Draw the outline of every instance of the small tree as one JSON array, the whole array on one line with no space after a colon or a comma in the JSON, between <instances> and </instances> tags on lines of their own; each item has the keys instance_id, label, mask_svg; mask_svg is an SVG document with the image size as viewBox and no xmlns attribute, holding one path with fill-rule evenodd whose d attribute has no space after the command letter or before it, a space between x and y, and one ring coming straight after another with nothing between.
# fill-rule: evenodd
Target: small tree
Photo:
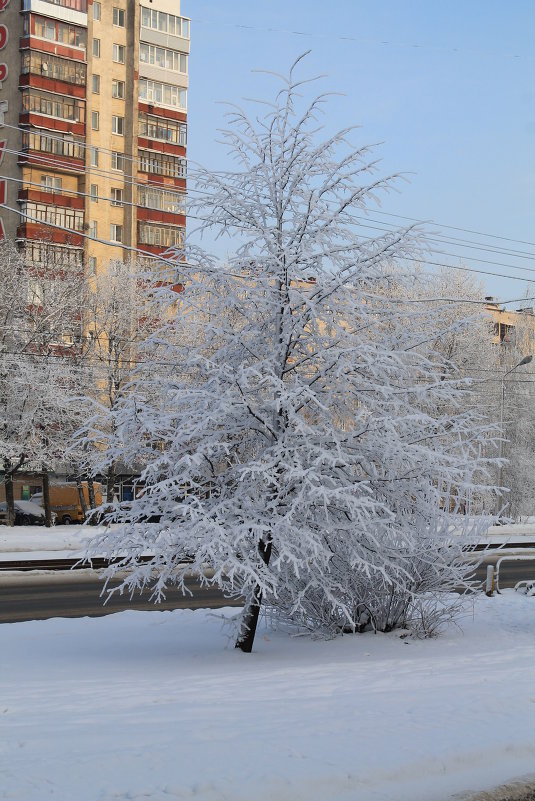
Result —
<instances>
[{"instance_id":1,"label":"small tree","mask_svg":"<svg viewBox=\"0 0 535 801\"><path fill-rule=\"evenodd\" d=\"M71 451L72 455L77 454L77 460L84 463L91 476L98 469L106 473L108 504L113 501L117 461L107 443L115 434L115 423L114 412L130 380L138 359L139 346L156 327L157 321L155 315L160 313L161 309L154 309L152 298L153 290L145 267L140 263L113 261L100 273L88 281L85 289L83 318L87 343L84 361L86 382L85 389L87 398L86 413L91 419L90 426L81 426Z\"/></svg>"},{"instance_id":2,"label":"small tree","mask_svg":"<svg viewBox=\"0 0 535 801\"><path fill-rule=\"evenodd\" d=\"M157 570L156 599L171 581L185 589L186 574L192 569L230 595L246 597L236 646L251 651L262 603L278 615L317 628L357 630L369 622L385 630L406 622L427 591L450 590L454 583L462 586L467 569L460 561L462 538L451 537L451 527L469 529L468 517L460 520L453 514L464 503L469 509L473 471L484 466L479 452L483 428L471 412L454 408L467 386L449 373L447 361L422 334L419 307L393 303L388 290L400 281L396 263L415 251L414 231L396 230L371 239L360 234L357 217L391 187L397 176L379 177L372 148L351 146L349 128L321 142L317 137L324 96L301 108L304 83L295 77L296 63L275 98L256 120L237 107L229 112L230 129L222 134L237 164L233 172L196 174L193 209L204 222L200 228L238 239L237 249L225 264L217 264L194 249L173 254L186 279L177 314L146 343L130 391L122 395L111 416L108 459L142 459L144 492L126 512L118 508L109 519L124 523L119 533L109 532L94 545L99 552L128 553L112 570L131 569L122 586L143 587ZM140 564L138 557L148 550L155 555L149 564ZM193 565L184 567L184 557L193 557Z\"/></svg>"},{"instance_id":3,"label":"small tree","mask_svg":"<svg viewBox=\"0 0 535 801\"><path fill-rule=\"evenodd\" d=\"M76 416L76 406L67 401L72 392L74 380L71 370L71 355L80 345L80 310L82 273L69 265L26 262L10 241L0 244L0 262L3 280L3 289L0 300L0 455L3 465L9 523L14 524L13 481L19 470L30 467L41 473L64 456L66 435L73 427L72 421ZM47 509L47 523L51 522Z\"/></svg>"}]
</instances>

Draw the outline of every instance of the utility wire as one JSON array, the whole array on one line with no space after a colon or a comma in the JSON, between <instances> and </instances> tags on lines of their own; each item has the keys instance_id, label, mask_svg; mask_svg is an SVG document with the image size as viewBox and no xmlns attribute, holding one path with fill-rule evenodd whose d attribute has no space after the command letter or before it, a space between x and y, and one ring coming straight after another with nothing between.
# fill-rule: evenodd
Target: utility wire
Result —
<instances>
[{"instance_id":1,"label":"utility wire","mask_svg":"<svg viewBox=\"0 0 535 801\"><path fill-rule=\"evenodd\" d=\"M449 225L430 220L415 218L376 209L372 213L406 220L421 225L436 225L443 228L516 243L528 245L535 247L535 242L511 238L467 228ZM95 146L89 145L82 141L65 139L64 137L54 136L50 131L56 129L51 129L36 127L31 128L5 124L1 127L4 127L23 132L32 132L47 131L46 136L51 139L75 144L86 149L91 149ZM118 172L108 171L90 167L87 172L100 171L104 174L117 177ZM124 153L120 153L124 160L133 162L142 163L142 159L137 159ZM29 157L28 151L6 150L12 154ZM111 154L118 152L102 147L97 147L97 151ZM183 161L197 163L184 156L175 155ZM56 161L49 159L51 166L57 165ZM225 175L225 171L219 171L214 174ZM187 193L198 191L194 189L188 188ZM32 154L31 158L39 158L37 154ZM75 169L69 164L69 169ZM181 176L169 176L172 177L181 178ZM535 254L526 254L530 257ZM81 172L86 172L85 167ZM159 151L152 151L159 154Z\"/></svg>"}]
</instances>

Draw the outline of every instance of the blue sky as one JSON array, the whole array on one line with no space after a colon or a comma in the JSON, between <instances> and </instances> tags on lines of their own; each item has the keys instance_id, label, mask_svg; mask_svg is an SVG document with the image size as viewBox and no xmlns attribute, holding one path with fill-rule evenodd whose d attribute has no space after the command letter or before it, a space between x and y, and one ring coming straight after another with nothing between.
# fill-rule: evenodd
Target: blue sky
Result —
<instances>
[{"instance_id":1,"label":"blue sky","mask_svg":"<svg viewBox=\"0 0 535 801\"><path fill-rule=\"evenodd\" d=\"M379 150L385 172L409 172L410 183L383 202L384 211L535 243L534 217L535 207L535 3L531 0L512 0L508 3L491 0L450 0L446 4L430 0L332 0L331 4L311 0L228 0L181 0L181 12L192 19L189 99L189 158L220 170L230 166L225 149L215 143L218 128L223 124L224 107L217 101L239 102L245 97L270 97L274 80L251 72L257 68L285 72L296 56L311 48L302 75L326 74L318 87L342 93L329 101L326 125L330 131L352 124L362 125L356 143L383 142ZM526 284L516 280L486 277L486 291L502 299L521 297ZM449 247L450 252L534 269L535 259ZM472 234L448 231L456 236L535 254L535 246L484 238ZM466 263L478 269L526 277L529 273L473 261Z\"/></svg>"}]
</instances>

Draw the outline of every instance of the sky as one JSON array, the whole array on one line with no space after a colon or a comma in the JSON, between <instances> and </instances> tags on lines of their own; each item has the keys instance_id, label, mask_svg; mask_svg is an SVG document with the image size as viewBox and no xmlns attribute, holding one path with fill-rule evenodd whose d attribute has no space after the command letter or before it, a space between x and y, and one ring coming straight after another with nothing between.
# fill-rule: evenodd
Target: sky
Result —
<instances>
[{"instance_id":1,"label":"sky","mask_svg":"<svg viewBox=\"0 0 535 801\"><path fill-rule=\"evenodd\" d=\"M192 20L188 117L189 131L188 158L217 170L231 167L226 149L217 143L217 129L224 126L225 100L241 104L244 98L270 98L276 85L275 78L253 72L258 69L285 73L298 55L311 50L300 71L303 77L326 75L317 84L318 90L337 92L329 101L325 122L327 134L349 125L360 125L355 144L381 143L378 151L385 174L403 172L409 181L383 201L382 211L469 230L477 233L441 228L443 235L459 237L489 248L443 245L435 260L460 265L460 256L470 268L512 276L518 279L476 274L484 282L483 293L505 300L524 296L527 278L535 279L535 69L535 3L531 0L512 0L508 3L491 0L451 0L447 3L425 0L336 0L321 4L315 0L228 0L181 0L181 13ZM496 253L496 248L522 252ZM384 222L397 222L383 214Z\"/></svg>"}]
</instances>

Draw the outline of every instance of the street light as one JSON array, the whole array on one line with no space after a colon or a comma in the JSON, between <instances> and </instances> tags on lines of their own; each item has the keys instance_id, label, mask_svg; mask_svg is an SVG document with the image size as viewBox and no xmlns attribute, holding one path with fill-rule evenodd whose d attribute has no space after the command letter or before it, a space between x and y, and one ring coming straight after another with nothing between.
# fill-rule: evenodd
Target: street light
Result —
<instances>
[{"instance_id":1,"label":"street light","mask_svg":"<svg viewBox=\"0 0 535 801\"><path fill-rule=\"evenodd\" d=\"M501 380L501 394L500 417L500 428L503 432L505 396L505 380L507 376L519 367L528 364L532 361L533 357L532 355L527 355L518 363L509 370L505 372ZM500 436L499 445L499 450L498 459L500 460L498 482L498 487L502 487L503 471L503 464L501 463L503 446L503 438ZM497 503L496 514L498 517L501 507L501 503L500 496L497 496Z\"/></svg>"}]
</instances>

